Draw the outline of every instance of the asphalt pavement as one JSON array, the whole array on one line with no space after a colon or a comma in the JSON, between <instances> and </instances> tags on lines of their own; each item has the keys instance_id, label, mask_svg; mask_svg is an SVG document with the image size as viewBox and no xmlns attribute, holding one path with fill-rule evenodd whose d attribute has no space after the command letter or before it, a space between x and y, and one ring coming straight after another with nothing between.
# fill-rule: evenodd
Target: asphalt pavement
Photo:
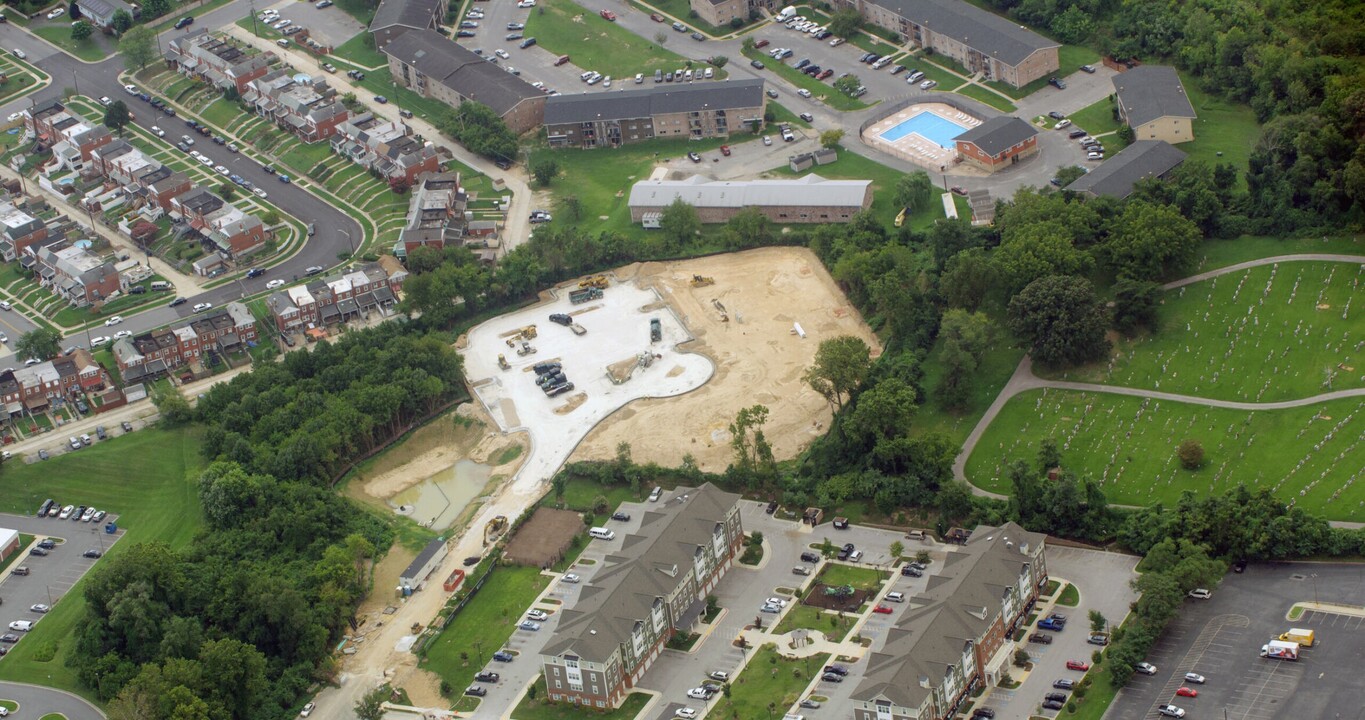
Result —
<instances>
[{"instance_id":1,"label":"asphalt pavement","mask_svg":"<svg viewBox=\"0 0 1365 720\"><path fill-rule=\"evenodd\" d=\"M12 700L19 705L19 710L10 715L31 718L38 718L53 713L59 713L68 720L102 720L104 716L99 709L84 699L65 691L22 683L0 682L0 699Z\"/></svg>"}]
</instances>

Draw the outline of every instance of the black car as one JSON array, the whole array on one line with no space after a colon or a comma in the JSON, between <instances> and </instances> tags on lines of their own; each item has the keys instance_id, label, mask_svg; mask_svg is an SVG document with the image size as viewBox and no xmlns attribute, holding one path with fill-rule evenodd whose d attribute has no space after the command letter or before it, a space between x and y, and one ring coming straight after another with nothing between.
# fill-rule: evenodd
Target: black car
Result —
<instances>
[{"instance_id":1,"label":"black car","mask_svg":"<svg viewBox=\"0 0 1365 720\"><path fill-rule=\"evenodd\" d=\"M187 298L181 296L175 298L168 303L168 307L176 307L183 304L187 303Z\"/></svg>"},{"instance_id":2,"label":"black car","mask_svg":"<svg viewBox=\"0 0 1365 720\"><path fill-rule=\"evenodd\" d=\"M50 456L46 449L39 449L38 454L40 460L49 460Z\"/></svg>"},{"instance_id":3,"label":"black car","mask_svg":"<svg viewBox=\"0 0 1365 720\"><path fill-rule=\"evenodd\" d=\"M165 104L162 108L163 113L168 116L175 116L176 112L173 107Z\"/></svg>"},{"instance_id":4,"label":"black car","mask_svg":"<svg viewBox=\"0 0 1365 720\"><path fill-rule=\"evenodd\" d=\"M813 552L803 552L800 557L803 562L816 563L820 561L820 554Z\"/></svg>"},{"instance_id":5,"label":"black car","mask_svg":"<svg viewBox=\"0 0 1365 720\"><path fill-rule=\"evenodd\" d=\"M1063 113L1056 111L1051 111L1047 113L1048 117L1056 120L1060 120L1065 119L1065 115Z\"/></svg>"},{"instance_id":6,"label":"black car","mask_svg":"<svg viewBox=\"0 0 1365 720\"><path fill-rule=\"evenodd\" d=\"M497 651L492 656L493 661L509 663L514 660L515 656L510 653L503 651Z\"/></svg>"},{"instance_id":7,"label":"black car","mask_svg":"<svg viewBox=\"0 0 1365 720\"><path fill-rule=\"evenodd\" d=\"M972 718L994 718L996 713L993 709L985 707L975 709L972 715Z\"/></svg>"},{"instance_id":8,"label":"black car","mask_svg":"<svg viewBox=\"0 0 1365 720\"><path fill-rule=\"evenodd\" d=\"M1248 565L1248 561L1244 558L1236 560L1233 566L1233 572L1239 574L1244 573Z\"/></svg>"},{"instance_id":9,"label":"black car","mask_svg":"<svg viewBox=\"0 0 1365 720\"><path fill-rule=\"evenodd\" d=\"M45 549L53 549L56 545L54 541L49 538L41 540L38 544L38 547Z\"/></svg>"},{"instance_id":10,"label":"black car","mask_svg":"<svg viewBox=\"0 0 1365 720\"><path fill-rule=\"evenodd\" d=\"M869 58L874 57L874 53L868 52L860 56L859 61L860 63L864 63L868 62Z\"/></svg>"},{"instance_id":11,"label":"black car","mask_svg":"<svg viewBox=\"0 0 1365 720\"><path fill-rule=\"evenodd\" d=\"M778 507L778 502L774 500L768 503L765 509L765 513L769 515L773 515Z\"/></svg>"},{"instance_id":12,"label":"black car","mask_svg":"<svg viewBox=\"0 0 1365 720\"><path fill-rule=\"evenodd\" d=\"M1054 700L1060 702L1065 702L1067 699L1067 695L1063 693L1048 693L1045 697L1046 700Z\"/></svg>"},{"instance_id":13,"label":"black car","mask_svg":"<svg viewBox=\"0 0 1365 720\"><path fill-rule=\"evenodd\" d=\"M1049 78L1049 84L1061 90L1066 89L1066 84L1062 79L1055 77Z\"/></svg>"},{"instance_id":14,"label":"black car","mask_svg":"<svg viewBox=\"0 0 1365 720\"><path fill-rule=\"evenodd\" d=\"M20 639L18 635L11 633L6 633L0 636L0 642L7 643L17 643Z\"/></svg>"},{"instance_id":15,"label":"black car","mask_svg":"<svg viewBox=\"0 0 1365 720\"><path fill-rule=\"evenodd\" d=\"M508 170L511 166L511 162L505 159L497 159L494 164L499 168L503 170Z\"/></svg>"},{"instance_id":16,"label":"black car","mask_svg":"<svg viewBox=\"0 0 1365 720\"><path fill-rule=\"evenodd\" d=\"M456 33L458 38L471 38L476 36L475 32L468 30L460 30Z\"/></svg>"},{"instance_id":17,"label":"black car","mask_svg":"<svg viewBox=\"0 0 1365 720\"><path fill-rule=\"evenodd\" d=\"M1042 705L1043 709L1054 710L1060 710L1064 707L1064 703L1053 700L1046 700Z\"/></svg>"},{"instance_id":18,"label":"black car","mask_svg":"<svg viewBox=\"0 0 1365 720\"><path fill-rule=\"evenodd\" d=\"M189 25L193 24L194 20L193 16L189 16L187 15L175 23L174 28L177 29L182 29L189 26Z\"/></svg>"},{"instance_id":19,"label":"black car","mask_svg":"<svg viewBox=\"0 0 1365 720\"><path fill-rule=\"evenodd\" d=\"M1052 636L1042 633L1034 633L1028 636L1028 641L1032 643L1051 644L1053 640Z\"/></svg>"},{"instance_id":20,"label":"black car","mask_svg":"<svg viewBox=\"0 0 1365 720\"><path fill-rule=\"evenodd\" d=\"M843 682L843 676L833 672L828 672L823 674L821 679L826 682L837 683Z\"/></svg>"},{"instance_id":21,"label":"black car","mask_svg":"<svg viewBox=\"0 0 1365 720\"><path fill-rule=\"evenodd\" d=\"M842 676L846 676L849 672L846 667L839 665L835 665L831 664L824 667L822 672L827 674L831 673Z\"/></svg>"},{"instance_id":22,"label":"black car","mask_svg":"<svg viewBox=\"0 0 1365 720\"><path fill-rule=\"evenodd\" d=\"M248 278L253 278L261 276L266 273L266 268L253 268L247 271L246 276Z\"/></svg>"},{"instance_id":23,"label":"black car","mask_svg":"<svg viewBox=\"0 0 1365 720\"><path fill-rule=\"evenodd\" d=\"M88 558L99 558L102 556L102 552L98 550L94 549L89 549L83 553L83 557Z\"/></svg>"},{"instance_id":24,"label":"black car","mask_svg":"<svg viewBox=\"0 0 1365 720\"><path fill-rule=\"evenodd\" d=\"M612 514L611 519L617 521L629 521L631 516L627 513L621 512L619 511Z\"/></svg>"},{"instance_id":25,"label":"black car","mask_svg":"<svg viewBox=\"0 0 1365 720\"><path fill-rule=\"evenodd\" d=\"M525 39L517 46L521 49L525 49L536 45L538 40L534 37L530 37Z\"/></svg>"},{"instance_id":26,"label":"black car","mask_svg":"<svg viewBox=\"0 0 1365 720\"><path fill-rule=\"evenodd\" d=\"M1074 681L1070 679L1059 679L1054 682L1052 686L1057 689L1070 690L1074 688Z\"/></svg>"},{"instance_id":27,"label":"black car","mask_svg":"<svg viewBox=\"0 0 1365 720\"><path fill-rule=\"evenodd\" d=\"M487 693L486 689L476 685L473 685L466 689L464 694L469 696L484 697Z\"/></svg>"},{"instance_id":28,"label":"black car","mask_svg":"<svg viewBox=\"0 0 1365 720\"><path fill-rule=\"evenodd\" d=\"M1086 131L1078 129L1073 131L1068 134L1068 138L1073 139L1078 139L1084 137L1088 134Z\"/></svg>"},{"instance_id":29,"label":"black car","mask_svg":"<svg viewBox=\"0 0 1365 720\"><path fill-rule=\"evenodd\" d=\"M761 61L757 60L752 60L750 64L753 68L762 70L766 67Z\"/></svg>"},{"instance_id":30,"label":"black car","mask_svg":"<svg viewBox=\"0 0 1365 720\"><path fill-rule=\"evenodd\" d=\"M795 66L796 69L801 69L806 67L810 65L811 63L810 59L806 58L802 58Z\"/></svg>"},{"instance_id":31,"label":"black car","mask_svg":"<svg viewBox=\"0 0 1365 720\"><path fill-rule=\"evenodd\" d=\"M693 32L691 35L692 39L699 41L704 41L705 37L698 32Z\"/></svg>"},{"instance_id":32,"label":"black car","mask_svg":"<svg viewBox=\"0 0 1365 720\"><path fill-rule=\"evenodd\" d=\"M566 383L545 389L545 394L549 397L554 397L573 390L575 385L571 382L566 382Z\"/></svg>"},{"instance_id":33,"label":"black car","mask_svg":"<svg viewBox=\"0 0 1365 720\"><path fill-rule=\"evenodd\" d=\"M35 546L29 550L29 555L40 556L47 556L49 553L49 551L43 548Z\"/></svg>"},{"instance_id":34,"label":"black car","mask_svg":"<svg viewBox=\"0 0 1365 720\"><path fill-rule=\"evenodd\" d=\"M478 564L482 560L481 556L468 556L463 561L463 565L466 567L472 566Z\"/></svg>"},{"instance_id":35,"label":"black car","mask_svg":"<svg viewBox=\"0 0 1365 720\"><path fill-rule=\"evenodd\" d=\"M1087 73L1092 74L1096 72L1096 68L1092 66L1087 64L1088 65L1082 65L1079 69Z\"/></svg>"},{"instance_id":36,"label":"black car","mask_svg":"<svg viewBox=\"0 0 1365 720\"><path fill-rule=\"evenodd\" d=\"M498 673L494 672L481 672L476 674L475 680L479 682L496 683L500 677Z\"/></svg>"},{"instance_id":37,"label":"black car","mask_svg":"<svg viewBox=\"0 0 1365 720\"><path fill-rule=\"evenodd\" d=\"M215 136L211 139L213 143L221 146L226 144L227 140L222 136Z\"/></svg>"}]
</instances>

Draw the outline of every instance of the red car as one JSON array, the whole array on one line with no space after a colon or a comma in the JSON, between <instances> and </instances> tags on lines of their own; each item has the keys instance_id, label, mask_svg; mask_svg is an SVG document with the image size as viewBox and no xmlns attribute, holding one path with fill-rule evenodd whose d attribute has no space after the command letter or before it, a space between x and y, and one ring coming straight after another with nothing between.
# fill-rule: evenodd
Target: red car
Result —
<instances>
[{"instance_id":1,"label":"red car","mask_svg":"<svg viewBox=\"0 0 1365 720\"><path fill-rule=\"evenodd\" d=\"M722 154L727 157L731 155L731 148L727 145L723 145L719 148Z\"/></svg>"},{"instance_id":2,"label":"red car","mask_svg":"<svg viewBox=\"0 0 1365 720\"><path fill-rule=\"evenodd\" d=\"M831 69L824 69L819 75L817 79L822 81L833 75L834 71Z\"/></svg>"},{"instance_id":3,"label":"red car","mask_svg":"<svg viewBox=\"0 0 1365 720\"><path fill-rule=\"evenodd\" d=\"M879 605L874 608L873 612L883 614L892 614L893 610L889 606L883 605Z\"/></svg>"},{"instance_id":4,"label":"red car","mask_svg":"<svg viewBox=\"0 0 1365 720\"><path fill-rule=\"evenodd\" d=\"M1069 670L1088 671L1090 667L1090 665L1082 661L1074 660L1068 660L1065 667Z\"/></svg>"},{"instance_id":5,"label":"red car","mask_svg":"<svg viewBox=\"0 0 1365 720\"><path fill-rule=\"evenodd\" d=\"M760 49L765 47L770 44L768 40L764 39L761 39L756 41L754 45L755 49Z\"/></svg>"},{"instance_id":6,"label":"red car","mask_svg":"<svg viewBox=\"0 0 1365 720\"><path fill-rule=\"evenodd\" d=\"M661 23L665 21L664 17L657 13L651 13L649 17L653 21Z\"/></svg>"},{"instance_id":7,"label":"red car","mask_svg":"<svg viewBox=\"0 0 1365 720\"><path fill-rule=\"evenodd\" d=\"M599 12L600 16L609 21L615 22L616 16L614 12L604 9Z\"/></svg>"},{"instance_id":8,"label":"red car","mask_svg":"<svg viewBox=\"0 0 1365 720\"><path fill-rule=\"evenodd\" d=\"M1195 698L1198 696L1198 691L1192 688L1181 686L1176 692L1176 696Z\"/></svg>"}]
</instances>

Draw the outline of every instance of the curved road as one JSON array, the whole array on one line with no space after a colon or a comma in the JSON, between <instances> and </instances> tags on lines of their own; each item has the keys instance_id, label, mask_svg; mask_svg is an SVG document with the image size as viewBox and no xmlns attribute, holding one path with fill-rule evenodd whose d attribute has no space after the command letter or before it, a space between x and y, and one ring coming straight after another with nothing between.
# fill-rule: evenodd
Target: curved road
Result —
<instances>
[{"instance_id":1,"label":"curved road","mask_svg":"<svg viewBox=\"0 0 1365 720\"><path fill-rule=\"evenodd\" d=\"M1220 400L1135 388L1088 383L1044 380L1033 373L1031 356L1024 356L1012 376L966 439L953 464L954 479L968 483L976 495L1006 500L1008 496L983 490L971 484L965 473L965 465L976 445L1007 402L1020 393L1034 389L1049 388L1140 397L1213 407L1243 410L1274 410L1301 407L1343 398L1365 397L1365 388L1336 391L1294 400L1264 403L1254 403ZM1220 268L1162 285L1165 290L1177 288L1204 280L1250 268L1283 262L1310 261L1365 263L1365 256L1334 254L1294 254L1259 259ZM1361 523L1332 523L1342 527L1361 527Z\"/></svg>"},{"instance_id":2,"label":"curved road","mask_svg":"<svg viewBox=\"0 0 1365 720\"><path fill-rule=\"evenodd\" d=\"M49 713L61 713L69 720L101 720L105 717L101 711L86 700L66 691L22 683L0 682L0 699L12 700L20 704L19 710L10 714L35 719Z\"/></svg>"}]
</instances>

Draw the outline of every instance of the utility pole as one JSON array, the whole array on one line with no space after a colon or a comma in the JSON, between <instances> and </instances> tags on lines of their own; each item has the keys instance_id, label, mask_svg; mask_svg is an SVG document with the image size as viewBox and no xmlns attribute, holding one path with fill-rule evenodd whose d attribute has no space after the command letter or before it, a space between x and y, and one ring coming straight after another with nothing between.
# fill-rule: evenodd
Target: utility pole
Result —
<instances>
[{"instance_id":1,"label":"utility pole","mask_svg":"<svg viewBox=\"0 0 1365 720\"><path fill-rule=\"evenodd\" d=\"M353 257L356 251L353 240L350 233L345 230L339 231L346 236L348 240L348 244L350 248L350 253Z\"/></svg>"},{"instance_id":2,"label":"utility pole","mask_svg":"<svg viewBox=\"0 0 1365 720\"><path fill-rule=\"evenodd\" d=\"M76 95L80 95L78 80L77 76L75 71L73 69L72 74L74 87Z\"/></svg>"}]
</instances>

